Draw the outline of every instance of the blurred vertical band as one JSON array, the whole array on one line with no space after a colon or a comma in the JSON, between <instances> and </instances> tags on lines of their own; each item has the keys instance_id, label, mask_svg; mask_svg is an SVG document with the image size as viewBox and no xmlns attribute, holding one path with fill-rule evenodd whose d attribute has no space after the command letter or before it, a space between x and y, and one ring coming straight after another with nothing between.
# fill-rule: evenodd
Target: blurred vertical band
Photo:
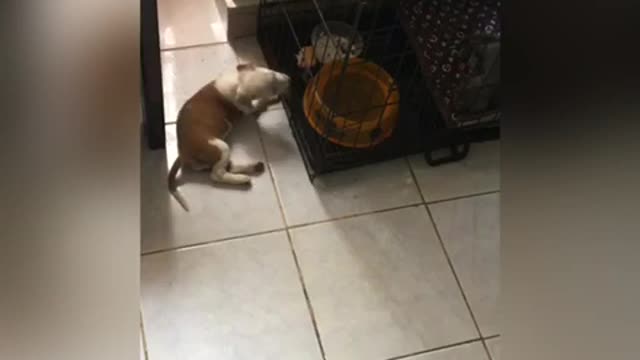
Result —
<instances>
[{"instance_id":1,"label":"blurred vertical band","mask_svg":"<svg viewBox=\"0 0 640 360\"><path fill-rule=\"evenodd\" d=\"M0 59L2 107L0 151L2 167L0 198L0 359L48 359L139 359L139 314L140 192L139 188L141 103L140 98L140 4L125 0L93 1L55 0L39 2L9 0L1 3L3 50Z\"/></svg>"}]
</instances>

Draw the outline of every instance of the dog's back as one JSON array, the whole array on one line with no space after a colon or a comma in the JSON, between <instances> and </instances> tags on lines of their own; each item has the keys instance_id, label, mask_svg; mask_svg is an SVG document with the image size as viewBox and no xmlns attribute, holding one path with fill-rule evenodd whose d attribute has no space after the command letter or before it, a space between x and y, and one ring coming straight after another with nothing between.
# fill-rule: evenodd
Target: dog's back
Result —
<instances>
[{"instance_id":1,"label":"dog's back","mask_svg":"<svg viewBox=\"0 0 640 360\"><path fill-rule=\"evenodd\" d=\"M215 81L203 87L187 101L179 112L176 125L179 155L185 165L198 166L197 162L211 165L218 160L206 156L210 147L209 142L213 139L223 139L231 129L231 123L242 116L242 112L225 99L216 88Z\"/></svg>"}]
</instances>

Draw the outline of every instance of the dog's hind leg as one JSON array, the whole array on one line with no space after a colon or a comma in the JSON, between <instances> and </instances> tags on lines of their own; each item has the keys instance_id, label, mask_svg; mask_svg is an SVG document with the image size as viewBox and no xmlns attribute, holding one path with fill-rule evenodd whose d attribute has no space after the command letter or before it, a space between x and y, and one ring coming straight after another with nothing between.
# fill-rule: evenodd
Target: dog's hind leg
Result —
<instances>
[{"instance_id":1,"label":"dog's hind leg","mask_svg":"<svg viewBox=\"0 0 640 360\"><path fill-rule=\"evenodd\" d=\"M227 167L227 171L236 174L245 174L250 175L262 173L265 169L265 166L263 162L256 162L245 164L238 164L230 161Z\"/></svg>"},{"instance_id":2,"label":"dog's hind leg","mask_svg":"<svg viewBox=\"0 0 640 360\"><path fill-rule=\"evenodd\" d=\"M251 181L250 177L244 174L236 174L228 171L230 159L230 149L227 143L219 139L213 139L209 141L209 145L215 149L220 154L216 162L215 160L210 175L213 182L237 185L249 184Z\"/></svg>"}]
</instances>

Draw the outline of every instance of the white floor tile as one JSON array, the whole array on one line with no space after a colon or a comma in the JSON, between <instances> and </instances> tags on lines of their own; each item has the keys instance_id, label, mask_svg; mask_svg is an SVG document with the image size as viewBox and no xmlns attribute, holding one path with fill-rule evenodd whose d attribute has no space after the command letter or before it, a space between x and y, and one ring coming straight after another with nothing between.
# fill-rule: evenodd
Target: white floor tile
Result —
<instances>
[{"instance_id":1,"label":"white floor tile","mask_svg":"<svg viewBox=\"0 0 640 360\"><path fill-rule=\"evenodd\" d=\"M441 236L480 328L484 336L499 335L497 309L498 296L500 292L500 217L499 194L491 194L434 204L430 206L437 228Z\"/></svg>"},{"instance_id":2,"label":"white floor tile","mask_svg":"<svg viewBox=\"0 0 640 360\"><path fill-rule=\"evenodd\" d=\"M488 360L486 352L481 342L476 342L467 344L441 350L409 358L406 360Z\"/></svg>"},{"instance_id":3,"label":"white floor tile","mask_svg":"<svg viewBox=\"0 0 640 360\"><path fill-rule=\"evenodd\" d=\"M492 360L500 360L500 338L495 338L488 340L487 343Z\"/></svg>"},{"instance_id":4,"label":"white floor tile","mask_svg":"<svg viewBox=\"0 0 640 360\"><path fill-rule=\"evenodd\" d=\"M162 52L161 57L162 63L165 122L175 122L179 110L187 99L201 88L224 72L231 70L237 65L237 59L234 51L227 43L218 45Z\"/></svg>"},{"instance_id":5,"label":"white floor tile","mask_svg":"<svg viewBox=\"0 0 640 360\"><path fill-rule=\"evenodd\" d=\"M331 360L385 359L471 339L478 336L424 207L419 206L294 229L291 233L327 357Z\"/></svg>"},{"instance_id":6,"label":"white floor tile","mask_svg":"<svg viewBox=\"0 0 640 360\"><path fill-rule=\"evenodd\" d=\"M410 157L410 162L422 192L427 201L433 201L498 190L500 189L500 141L493 141L484 143L472 144L470 152L466 159L458 162L432 167L426 163L423 155L417 155Z\"/></svg>"},{"instance_id":7,"label":"white floor tile","mask_svg":"<svg viewBox=\"0 0 640 360\"><path fill-rule=\"evenodd\" d=\"M158 17L161 48L162 49L205 44L226 41L226 25L223 21L217 8L215 0L191 0L187 1L177 0L158 0Z\"/></svg>"},{"instance_id":8,"label":"white floor tile","mask_svg":"<svg viewBox=\"0 0 640 360\"><path fill-rule=\"evenodd\" d=\"M293 225L325 220L355 214L418 203L421 199L406 162L402 159L319 176L313 185L309 179L283 110L276 110L263 113L259 121L267 153L289 225Z\"/></svg>"},{"instance_id":9,"label":"white floor tile","mask_svg":"<svg viewBox=\"0 0 640 360\"><path fill-rule=\"evenodd\" d=\"M247 239L236 240L175 252L143 256L141 278L145 328L150 359L157 360L187 359L192 360L321 360L307 307L287 238L285 233L275 233Z\"/></svg>"},{"instance_id":10,"label":"white floor tile","mask_svg":"<svg viewBox=\"0 0 640 360\"><path fill-rule=\"evenodd\" d=\"M177 146L175 138L175 125L167 125L167 157L164 151L145 152L143 157L142 184L142 251L146 252L211 241L224 238L284 228L284 224L271 178L267 172L253 177L252 188L223 186L213 184L206 173L185 172L184 175L178 174L179 189L186 199L190 207L190 212L185 212L169 193L167 187L167 170L177 155ZM232 151L231 160L239 163L255 160L265 161L255 121L249 118L235 124L228 140Z\"/></svg>"}]
</instances>

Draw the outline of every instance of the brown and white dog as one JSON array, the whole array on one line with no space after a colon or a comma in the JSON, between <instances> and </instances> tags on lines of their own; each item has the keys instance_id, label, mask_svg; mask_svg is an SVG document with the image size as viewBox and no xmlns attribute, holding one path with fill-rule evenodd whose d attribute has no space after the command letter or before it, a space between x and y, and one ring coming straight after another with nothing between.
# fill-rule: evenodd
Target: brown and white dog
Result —
<instances>
[{"instance_id":1,"label":"brown and white dog","mask_svg":"<svg viewBox=\"0 0 640 360\"><path fill-rule=\"evenodd\" d=\"M177 189L176 178L178 171L185 167L197 170L209 170L212 182L237 185L250 185L251 179L248 175L262 172L265 165L261 162L239 165L230 162L230 148L225 139L231 130L234 122L246 115L261 111L288 91L290 80L287 75L251 64L241 64L235 69L222 75L206 85L185 102L178 114L176 126L177 134L178 156L171 168L168 175L169 190L186 211L188 211L187 203Z\"/></svg>"}]
</instances>

